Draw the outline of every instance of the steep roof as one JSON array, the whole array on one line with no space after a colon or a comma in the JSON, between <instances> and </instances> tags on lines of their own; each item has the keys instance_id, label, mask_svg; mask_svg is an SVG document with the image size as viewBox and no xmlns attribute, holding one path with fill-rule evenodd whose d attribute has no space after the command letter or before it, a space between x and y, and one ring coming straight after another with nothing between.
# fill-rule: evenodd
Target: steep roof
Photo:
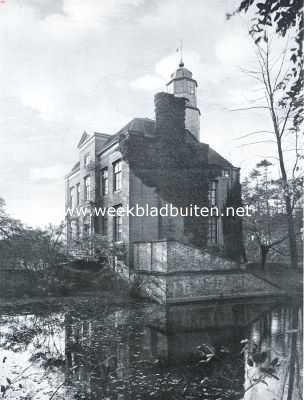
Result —
<instances>
[{"instance_id":1,"label":"steep roof","mask_svg":"<svg viewBox=\"0 0 305 400\"><path fill-rule=\"evenodd\" d=\"M115 134L110 137L104 144L103 148L107 147L118 141L120 136L131 132L140 134L146 136L153 136L155 128L155 121L151 119L147 118L134 118L120 130ZM223 157L211 147L209 145L208 158L208 163L226 168L231 168L234 166L230 162ZM200 145L205 143L198 142L190 132L186 129L186 133L196 142Z\"/></svg>"},{"instance_id":2,"label":"steep roof","mask_svg":"<svg viewBox=\"0 0 305 400\"><path fill-rule=\"evenodd\" d=\"M224 168L232 168L233 166L230 162L223 157L211 147L208 144L208 163L211 164L223 167ZM200 146L201 145L207 145L207 144L200 142L193 136L189 130L186 130L187 138L188 141L193 141L191 142L196 143Z\"/></svg>"},{"instance_id":3,"label":"steep roof","mask_svg":"<svg viewBox=\"0 0 305 400\"><path fill-rule=\"evenodd\" d=\"M145 136L152 136L155 128L155 121L148 118L134 118L127 124L115 134L110 137L104 144L102 151L101 149L102 152L104 148L108 147L114 143L116 143L121 135L128 134L126 133L132 132L141 134Z\"/></svg>"},{"instance_id":4,"label":"steep roof","mask_svg":"<svg viewBox=\"0 0 305 400\"><path fill-rule=\"evenodd\" d=\"M136 133L140 134L144 136L152 137L154 135L155 127L155 121L151 119L147 118L134 118L115 134L110 136L105 142L101 151L102 151L118 141L121 135L125 135L129 133ZM208 163L226 168L232 168L233 165L212 148L209 145L208 156ZM196 142L200 146L205 144L197 141L191 133L186 129L187 139ZM78 147L91 136L84 132L79 142ZM73 167L70 173L76 172L80 168L80 164L78 161Z\"/></svg>"},{"instance_id":5,"label":"steep roof","mask_svg":"<svg viewBox=\"0 0 305 400\"><path fill-rule=\"evenodd\" d=\"M232 168L233 166L230 162L223 157L212 148L209 145L208 159L208 163L211 164L218 165L225 168Z\"/></svg>"}]
</instances>

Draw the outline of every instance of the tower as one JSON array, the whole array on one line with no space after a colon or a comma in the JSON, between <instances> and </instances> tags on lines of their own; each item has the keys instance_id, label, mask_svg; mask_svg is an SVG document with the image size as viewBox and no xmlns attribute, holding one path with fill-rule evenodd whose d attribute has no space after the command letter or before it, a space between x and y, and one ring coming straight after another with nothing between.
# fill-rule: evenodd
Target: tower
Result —
<instances>
[{"instance_id":1,"label":"tower","mask_svg":"<svg viewBox=\"0 0 305 400\"><path fill-rule=\"evenodd\" d=\"M185 128L189 130L197 140L199 140L200 132L200 116L201 114L199 109L197 106L197 94L196 94L198 83L197 85L197 81L192 78L192 72L185 68L184 65L182 58L178 68L171 76L171 80L167 84L168 92L178 97L183 97L187 99L186 105L185 116Z\"/></svg>"}]
</instances>

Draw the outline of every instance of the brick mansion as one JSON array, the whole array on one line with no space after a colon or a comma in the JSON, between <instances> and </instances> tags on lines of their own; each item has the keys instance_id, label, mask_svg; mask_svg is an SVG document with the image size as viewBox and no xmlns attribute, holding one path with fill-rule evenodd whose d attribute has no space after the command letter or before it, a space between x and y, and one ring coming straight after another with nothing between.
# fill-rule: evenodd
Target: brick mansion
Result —
<instances>
[{"instance_id":1,"label":"brick mansion","mask_svg":"<svg viewBox=\"0 0 305 400\"><path fill-rule=\"evenodd\" d=\"M191 71L187 69L182 61L167 83L167 91L156 94L154 98L155 119L135 118L115 134L95 133L90 135L84 132L77 146L78 160L65 178L66 190L66 207L112 207L116 209L126 206L160 207L169 204L179 207L195 204L199 206L218 206L219 210L228 205L239 206L240 202L239 168L235 167L207 144L200 142L200 111L197 104L197 83ZM242 255L241 234L241 221L236 218L179 216L140 216L118 215L80 216L74 214L66 217L68 246L72 247L75 240L89 238L93 235L106 238L111 242L123 243L126 247L126 264L132 268L134 260L134 245L139 242L153 243L173 240L195 248L216 251L227 257L237 259Z\"/></svg>"}]
</instances>

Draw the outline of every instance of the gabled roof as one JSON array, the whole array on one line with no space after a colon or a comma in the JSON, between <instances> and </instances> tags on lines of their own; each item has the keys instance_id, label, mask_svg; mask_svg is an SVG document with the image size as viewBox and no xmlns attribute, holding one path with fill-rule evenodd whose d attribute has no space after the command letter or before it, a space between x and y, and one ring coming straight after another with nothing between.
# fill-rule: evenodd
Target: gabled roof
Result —
<instances>
[{"instance_id":1,"label":"gabled roof","mask_svg":"<svg viewBox=\"0 0 305 400\"><path fill-rule=\"evenodd\" d=\"M78 148L91 136L85 131L84 131L79 142L77 146Z\"/></svg>"},{"instance_id":2,"label":"gabled roof","mask_svg":"<svg viewBox=\"0 0 305 400\"><path fill-rule=\"evenodd\" d=\"M70 172L71 173L73 173L79 170L80 168L80 162L78 161L73 167Z\"/></svg>"}]
</instances>

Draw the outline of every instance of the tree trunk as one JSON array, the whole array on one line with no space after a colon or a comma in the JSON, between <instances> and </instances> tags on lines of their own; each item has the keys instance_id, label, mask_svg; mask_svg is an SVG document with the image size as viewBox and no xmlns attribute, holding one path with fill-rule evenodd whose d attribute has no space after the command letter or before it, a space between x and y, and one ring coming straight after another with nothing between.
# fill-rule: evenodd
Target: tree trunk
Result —
<instances>
[{"instance_id":1,"label":"tree trunk","mask_svg":"<svg viewBox=\"0 0 305 400\"><path fill-rule=\"evenodd\" d=\"M288 192L288 187L289 187L284 160L282 148L281 133L280 135L279 129L273 107L273 102L271 110L272 111L273 123L276 137L277 141L277 145L279 160L281 175L281 179L283 184L285 205L287 215L288 231L289 246L290 252L290 257L291 267L296 270L297 267L297 262L298 258L297 251L296 236L294 227L293 212L291 200L291 197Z\"/></svg>"},{"instance_id":2,"label":"tree trunk","mask_svg":"<svg viewBox=\"0 0 305 400\"><path fill-rule=\"evenodd\" d=\"M261 245L261 264L263 272L265 269L266 262L268 253L270 249L270 246L265 245Z\"/></svg>"},{"instance_id":3,"label":"tree trunk","mask_svg":"<svg viewBox=\"0 0 305 400\"><path fill-rule=\"evenodd\" d=\"M291 266L293 269L297 269L298 263L297 245L296 236L294 225L294 222L291 207L290 200L286 198L287 223L288 221L288 235L290 252L290 256Z\"/></svg>"},{"instance_id":4,"label":"tree trunk","mask_svg":"<svg viewBox=\"0 0 305 400\"><path fill-rule=\"evenodd\" d=\"M292 100L289 106L283 125L280 128L279 118L276 111L274 97L275 89L272 87L270 75L269 58L269 54L267 50L265 68L265 75L263 71L264 84L267 91L269 108L273 125L276 141L279 161L279 165L281 173L281 177L284 193L284 198L287 216L289 241L290 253L291 267L295 269L297 268L297 252L296 237L294 227L293 214L292 199L293 195L289 194L289 182L286 170L282 146L283 142L282 138L286 127L286 123L290 115Z\"/></svg>"}]
</instances>

